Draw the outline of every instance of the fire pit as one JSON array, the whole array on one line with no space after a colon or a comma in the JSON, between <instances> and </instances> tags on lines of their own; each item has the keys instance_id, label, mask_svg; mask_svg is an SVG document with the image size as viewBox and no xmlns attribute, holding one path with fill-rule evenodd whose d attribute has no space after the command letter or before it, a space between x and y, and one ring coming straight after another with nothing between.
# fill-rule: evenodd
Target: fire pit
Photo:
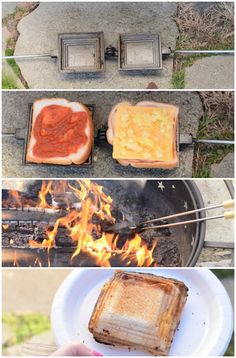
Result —
<instances>
[{"instance_id":1,"label":"fire pit","mask_svg":"<svg viewBox=\"0 0 236 358\"><path fill-rule=\"evenodd\" d=\"M105 232L103 227L127 220L137 223L145 220L203 207L203 201L201 195L193 181L169 180L160 181L154 180L120 180L72 181L52 181L44 182L38 181L28 186L27 190L23 192L3 190L3 209L2 213L3 225L2 243L3 253L3 266L94 266L193 266L196 262L204 242L205 232L205 222L194 223L190 225L154 230L132 234L117 234ZM204 212L189 215L188 220L205 216Z\"/></svg>"}]
</instances>

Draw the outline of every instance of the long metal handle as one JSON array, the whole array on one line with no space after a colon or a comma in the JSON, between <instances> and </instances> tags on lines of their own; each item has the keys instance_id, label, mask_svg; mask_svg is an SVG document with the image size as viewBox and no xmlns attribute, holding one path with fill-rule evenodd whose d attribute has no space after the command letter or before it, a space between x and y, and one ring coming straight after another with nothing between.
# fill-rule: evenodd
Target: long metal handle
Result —
<instances>
[{"instance_id":1,"label":"long metal handle","mask_svg":"<svg viewBox=\"0 0 236 358\"><path fill-rule=\"evenodd\" d=\"M15 137L15 134L13 133L2 133L2 137L4 138L5 137Z\"/></svg>"},{"instance_id":2,"label":"long metal handle","mask_svg":"<svg viewBox=\"0 0 236 358\"><path fill-rule=\"evenodd\" d=\"M177 54L234 54L234 50L172 50L172 53Z\"/></svg>"},{"instance_id":3,"label":"long metal handle","mask_svg":"<svg viewBox=\"0 0 236 358\"><path fill-rule=\"evenodd\" d=\"M223 140L207 139L201 139L193 138L192 141L196 143L199 143L214 144L231 145L234 145L234 141L227 140Z\"/></svg>"},{"instance_id":4,"label":"long metal handle","mask_svg":"<svg viewBox=\"0 0 236 358\"><path fill-rule=\"evenodd\" d=\"M182 212L175 214L170 215L154 219L142 222L139 226L150 223L156 222L158 221L170 219L182 216L190 215L191 214L196 213L207 210L210 210L222 207L225 208L233 208L235 203L235 200L233 199L229 199L231 200L224 201L220 204L210 206L198 209L190 210L191 211Z\"/></svg>"},{"instance_id":5,"label":"long metal handle","mask_svg":"<svg viewBox=\"0 0 236 358\"><path fill-rule=\"evenodd\" d=\"M210 217L202 218L198 219L190 220L179 222L167 224L154 226L146 227L142 228L142 231L147 230L164 228L177 226L182 225L186 225L198 222L207 221L223 218L226 219L233 219L234 217L234 211L229 211L231 212L226 212L223 214Z\"/></svg>"},{"instance_id":6,"label":"long metal handle","mask_svg":"<svg viewBox=\"0 0 236 358\"><path fill-rule=\"evenodd\" d=\"M18 59L31 58L48 57L53 57L52 54L48 53L46 54L38 54L22 55L18 55L6 56L2 56L3 61L4 60L11 59Z\"/></svg>"}]
</instances>

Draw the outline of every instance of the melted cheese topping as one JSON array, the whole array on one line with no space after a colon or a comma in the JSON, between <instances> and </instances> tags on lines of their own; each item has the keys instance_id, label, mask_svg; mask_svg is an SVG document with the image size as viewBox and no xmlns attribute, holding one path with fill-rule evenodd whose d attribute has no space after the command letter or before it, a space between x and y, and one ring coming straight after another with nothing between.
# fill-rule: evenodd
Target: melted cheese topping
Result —
<instances>
[{"instance_id":1,"label":"melted cheese topping","mask_svg":"<svg viewBox=\"0 0 236 358\"><path fill-rule=\"evenodd\" d=\"M162 107L158 108L154 107L147 107L122 105L117 108L115 123L115 133L113 145L113 158L118 159L135 159L149 161L166 161L173 160L175 153L175 109L174 107Z\"/></svg>"}]
</instances>

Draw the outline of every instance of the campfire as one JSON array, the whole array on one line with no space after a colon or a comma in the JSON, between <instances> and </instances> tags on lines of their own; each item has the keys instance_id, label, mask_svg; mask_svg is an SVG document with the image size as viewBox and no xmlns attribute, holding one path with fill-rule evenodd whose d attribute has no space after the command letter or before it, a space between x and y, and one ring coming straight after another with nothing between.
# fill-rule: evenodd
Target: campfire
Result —
<instances>
[{"instance_id":1,"label":"campfire","mask_svg":"<svg viewBox=\"0 0 236 358\"><path fill-rule=\"evenodd\" d=\"M51 254L56 248L61 247L68 249L66 257L70 251L69 265L73 266L78 258L91 260L94 266L110 267L114 265L114 260L119 262L119 266L156 266L157 264L153 256L157 241L147 242L140 233L129 236L105 232L103 228L125 219L124 215L113 205L112 197L104 192L103 186L93 181L88 180L68 181L43 181L36 196L14 190L9 190L3 200L3 242L9 247L24 247L43 250L47 256L47 264L51 265ZM12 266L20 265L17 256L18 252L14 249L12 260ZM34 260L33 266L42 266L41 259L38 255ZM12 219L11 212L19 218L17 222Z\"/></svg>"}]
</instances>

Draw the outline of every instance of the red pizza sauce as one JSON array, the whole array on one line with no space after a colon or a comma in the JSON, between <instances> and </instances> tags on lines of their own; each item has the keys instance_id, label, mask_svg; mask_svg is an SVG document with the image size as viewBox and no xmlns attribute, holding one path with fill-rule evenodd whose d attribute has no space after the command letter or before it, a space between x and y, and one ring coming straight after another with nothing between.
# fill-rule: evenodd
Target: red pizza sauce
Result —
<instances>
[{"instance_id":1,"label":"red pizza sauce","mask_svg":"<svg viewBox=\"0 0 236 358\"><path fill-rule=\"evenodd\" d=\"M85 131L88 121L88 114L85 112L73 112L71 108L59 105L50 105L43 108L37 117L34 125L33 132L36 142L33 147L33 155L43 158L64 157L74 153L86 143L88 139Z\"/></svg>"}]
</instances>

